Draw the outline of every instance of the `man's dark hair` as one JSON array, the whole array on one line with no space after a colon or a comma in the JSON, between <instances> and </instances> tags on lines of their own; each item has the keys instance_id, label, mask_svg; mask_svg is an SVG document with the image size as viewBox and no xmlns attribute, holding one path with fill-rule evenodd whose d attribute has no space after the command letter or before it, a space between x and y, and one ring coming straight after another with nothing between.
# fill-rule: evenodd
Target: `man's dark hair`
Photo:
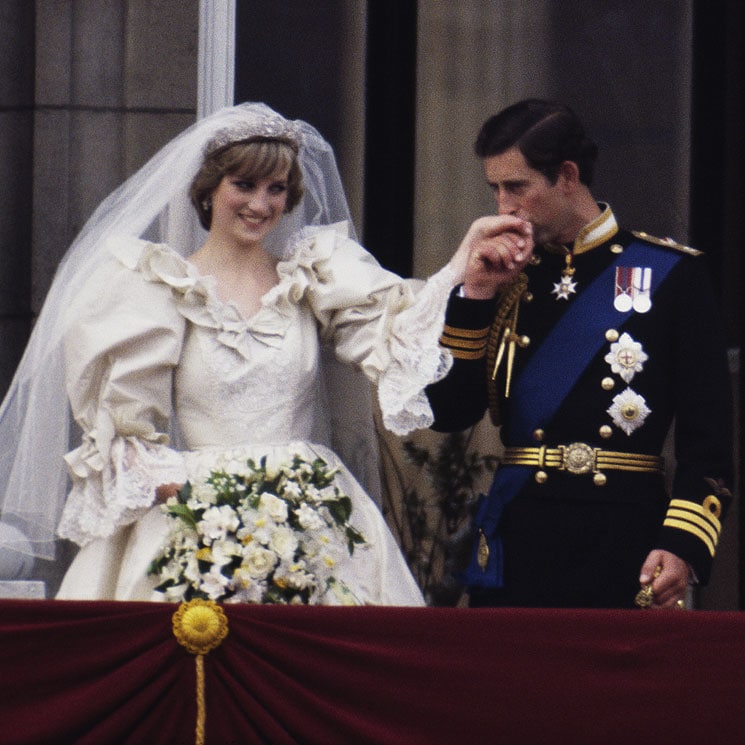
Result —
<instances>
[{"instance_id":1,"label":"man's dark hair","mask_svg":"<svg viewBox=\"0 0 745 745\"><path fill-rule=\"evenodd\" d=\"M475 145L476 154L482 158L500 154L514 146L522 153L529 166L545 175L552 183L556 183L561 163L572 160L578 167L580 181L589 187L592 181L598 149L595 143L587 137L584 128L575 113L565 105L541 99L526 99L510 106L487 120L480 130Z\"/></svg>"}]
</instances>

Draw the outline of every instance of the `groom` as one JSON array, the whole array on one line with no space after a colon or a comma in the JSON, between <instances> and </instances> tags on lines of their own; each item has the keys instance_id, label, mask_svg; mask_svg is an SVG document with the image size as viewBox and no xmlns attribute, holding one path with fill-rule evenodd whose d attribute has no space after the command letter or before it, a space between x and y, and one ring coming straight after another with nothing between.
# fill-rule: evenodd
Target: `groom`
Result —
<instances>
[{"instance_id":1,"label":"groom","mask_svg":"<svg viewBox=\"0 0 745 745\"><path fill-rule=\"evenodd\" d=\"M477 219L463 239L471 251L465 282L450 298L442 344L453 353L454 365L446 378L428 389L437 431L458 431L478 422L488 407L506 450L490 491L481 501L476 514L473 556L465 575L472 606L613 607L684 607L688 583L707 582L732 484L732 406L727 361L705 259L697 250L620 228L610 206L594 199L591 188L597 148L572 110L560 104L533 98L514 104L485 122L475 144L499 215ZM666 492L661 450L674 419L676 463L671 495ZM499 233L500 215L525 220L530 233Z\"/></svg>"}]
</instances>

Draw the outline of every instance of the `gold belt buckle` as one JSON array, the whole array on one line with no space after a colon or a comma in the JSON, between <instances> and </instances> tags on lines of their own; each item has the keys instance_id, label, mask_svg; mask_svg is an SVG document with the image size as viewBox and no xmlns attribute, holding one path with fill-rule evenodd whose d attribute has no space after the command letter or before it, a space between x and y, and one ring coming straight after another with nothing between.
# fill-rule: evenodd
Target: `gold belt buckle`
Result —
<instances>
[{"instance_id":1,"label":"gold belt buckle","mask_svg":"<svg viewBox=\"0 0 745 745\"><path fill-rule=\"evenodd\" d=\"M562 468L575 475L588 473L594 470L596 457L595 451L592 447L585 443L573 443L565 446L559 446L562 451Z\"/></svg>"}]
</instances>

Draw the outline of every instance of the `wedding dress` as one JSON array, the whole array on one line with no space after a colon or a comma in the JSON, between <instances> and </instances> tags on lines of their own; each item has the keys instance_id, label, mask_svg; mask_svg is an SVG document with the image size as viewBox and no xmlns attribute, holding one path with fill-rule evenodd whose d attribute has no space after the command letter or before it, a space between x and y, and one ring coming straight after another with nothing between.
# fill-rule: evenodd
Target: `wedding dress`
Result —
<instances>
[{"instance_id":1,"label":"wedding dress","mask_svg":"<svg viewBox=\"0 0 745 745\"><path fill-rule=\"evenodd\" d=\"M340 360L356 364L379 389L384 419L405 418L402 432L412 427L423 386L443 372L438 340L446 301L454 280L448 266L425 283L404 282L378 265L360 246L346 237L343 224L302 232L278 266L279 281L263 298L259 311L244 319L234 305L219 301L212 277L200 276L195 267L167 246L128 237L109 240L110 259L103 262L68 312L76 321L70 324L65 340L67 386L73 413L83 432L82 444L66 456L73 481L59 528L60 535L83 545L59 588L58 598L141 600L163 600L147 570L168 532L167 518L153 500L156 485L205 477L217 460L268 457L271 463L289 462L293 456L318 457L341 469L339 486L354 502L350 522L363 533L368 545L352 555L338 574L360 604L422 605L422 596L378 507L331 447L332 438L322 414L325 394L334 398L336 391L324 391L321 340L327 340ZM174 448L167 437L174 421L184 448Z\"/></svg>"},{"instance_id":2,"label":"wedding dress","mask_svg":"<svg viewBox=\"0 0 745 745\"><path fill-rule=\"evenodd\" d=\"M162 599L147 568L163 541L167 518L155 502L155 487L199 478L221 459L321 457L341 469L340 486L353 500L351 523L363 532L370 547L354 554L341 573L360 603L422 604L421 595L374 499L378 466L370 387L375 386L384 427L400 435L431 425L432 413L423 389L445 374L452 358L438 346L447 297L457 279L449 264L425 283L401 279L385 270L358 244L332 148L310 123L286 119L263 103L243 103L202 118L172 140L102 202L73 241L59 267L0 412L0 526L10 526L18 539L9 544L55 590L66 571L58 598ZM278 261L278 281L251 318L243 318L234 305L219 302L213 278L201 276L187 258L207 240L189 195L189 187L204 161L206 149L254 137L280 138L294 143L302 175L303 197L266 238L265 247ZM60 537L81 547L70 568L67 545L60 551Z\"/></svg>"}]
</instances>

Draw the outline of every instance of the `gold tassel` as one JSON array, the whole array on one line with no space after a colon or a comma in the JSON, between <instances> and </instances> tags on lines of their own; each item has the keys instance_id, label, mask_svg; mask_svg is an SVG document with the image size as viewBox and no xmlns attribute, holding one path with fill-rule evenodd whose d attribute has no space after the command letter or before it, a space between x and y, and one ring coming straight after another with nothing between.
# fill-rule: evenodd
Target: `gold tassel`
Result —
<instances>
[{"instance_id":1,"label":"gold tassel","mask_svg":"<svg viewBox=\"0 0 745 745\"><path fill-rule=\"evenodd\" d=\"M520 273L511 284L501 294L494 320L491 326L486 346L487 370L489 370L487 384L490 415L493 423L498 426L501 422L500 407L501 394L497 391L496 380L500 367L504 360L506 351L509 368L505 389L508 396L511 382L512 365L514 362L515 344L523 346L522 339L516 333L516 327L519 304L527 289L528 279L524 273Z\"/></svg>"},{"instance_id":2,"label":"gold tassel","mask_svg":"<svg viewBox=\"0 0 745 745\"><path fill-rule=\"evenodd\" d=\"M515 347L518 337L516 333L520 301L519 297L515 299L513 304L509 311L510 317L502 335L491 377L495 380L506 349L507 355L505 381L505 398L509 398L510 388L515 355Z\"/></svg>"},{"instance_id":3,"label":"gold tassel","mask_svg":"<svg viewBox=\"0 0 745 745\"><path fill-rule=\"evenodd\" d=\"M648 608L652 606L654 602L654 596L651 583L642 586L642 587L635 597L635 604L641 608ZM662 571L662 567L658 565L654 571L653 577L658 578Z\"/></svg>"},{"instance_id":4,"label":"gold tassel","mask_svg":"<svg viewBox=\"0 0 745 745\"><path fill-rule=\"evenodd\" d=\"M196 745L204 745L205 741L206 710L205 691L204 660L204 655L200 654L195 656L196 672L196 691L197 711L195 741Z\"/></svg>"}]
</instances>

